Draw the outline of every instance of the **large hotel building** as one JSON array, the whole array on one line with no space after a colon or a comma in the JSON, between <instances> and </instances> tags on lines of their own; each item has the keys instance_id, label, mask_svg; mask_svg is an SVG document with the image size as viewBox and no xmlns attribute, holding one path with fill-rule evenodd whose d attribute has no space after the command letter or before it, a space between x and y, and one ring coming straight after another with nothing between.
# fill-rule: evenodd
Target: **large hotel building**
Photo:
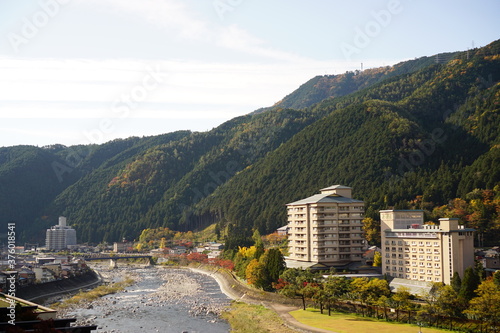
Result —
<instances>
[{"instance_id":1,"label":"large hotel building","mask_svg":"<svg viewBox=\"0 0 500 333\"><path fill-rule=\"evenodd\" d=\"M392 277L418 281L433 282L442 282L446 284L450 284L454 272L458 272L462 278L467 267L474 265L473 230L458 224L458 219L450 218L439 218L439 225L424 225L424 212L417 210L380 210L381 224L382 256L382 272Z\"/></svg>"},{"instance_id":2,"label":"large hotel building","mask_svg":"<svg viewBox=\"0 0 500 333\"><path fill-rule=\"evenodd\" d=\"M325 267L346 265L351 262L361 261L364 247L364 240L362 228L362 221L364 213L364 202L352 198L352 188L340 185L335 185L320 190L321 193L298 201L287 204L288 220L289 260L305 263L310 267L315 264Z\"/></svg>"}]
</instances>

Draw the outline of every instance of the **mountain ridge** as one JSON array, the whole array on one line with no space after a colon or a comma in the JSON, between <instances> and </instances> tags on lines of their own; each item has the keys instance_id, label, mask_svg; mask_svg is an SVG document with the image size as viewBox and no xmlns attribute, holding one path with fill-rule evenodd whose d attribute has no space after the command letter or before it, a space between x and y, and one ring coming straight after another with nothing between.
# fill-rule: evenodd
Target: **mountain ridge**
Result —
<instances>
[{"instance_id":1,"label":"mountain ridge","mask_svg":"<svg viewBox=\"0 0 500 333\"><path fill-rule=\"evenodd\" d=\"M42 148L17 146L0 148L0 208L6 212L6 219L19 221L20 239L32 241L43 239L43 230L54 223L57 215L65 215L77 231L79 240L84 242L117 241L125 237L133 240L143 228L168 227L177 230L194 230L216 222L221 229L231 225L234 231L247 236L253 228L265 234L286 223L284 204L315 193L318 189L336 183L352 186L371 210L385 206L404 207L418 194L438 205L472 190L474 186L491 188L499 182L498 161L498 91L500 42L496 41L483 48L471 51L469 60L465 52L455 52L447 64L435 64L435 57L423 57L389 67L311 79L274 106L232 119L207 132L180 131L152 137L116 140L100 145L66 147L58 145ZM451 143L462 142L459 148ZM29 200L23 198L27 191Z\"/></svg>"}]
</instances>

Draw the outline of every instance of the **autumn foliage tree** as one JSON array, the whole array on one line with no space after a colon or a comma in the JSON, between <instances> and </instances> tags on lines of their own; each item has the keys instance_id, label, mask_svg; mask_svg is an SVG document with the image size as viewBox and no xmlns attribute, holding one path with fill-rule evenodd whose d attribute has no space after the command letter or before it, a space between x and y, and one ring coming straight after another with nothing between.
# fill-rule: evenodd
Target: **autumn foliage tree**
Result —
<instances>
[{"instance_id":1,"label":"autumn foliage tree","mask_svg":"<svg viewBox=\"0 0 500 333\"><path fill-rule=\"evenodd\" d=\"M470 301L470 307L463 312L471 318L487 322L492 327L498 328L500 324L500 287L494 283L493 279L489 279L482 282L477 289L477 296Z\"/></svg>"},{"instance_id":2,"label":"autumn foliage tree","mask_svg":"<svg viewBox=\"0 0 500 333\"><path fill-rule=\"evenodd\" d=\"M380 226L380 221L377 221L370 217L365 217L362 221L363 226L362 227L365 234L366 239L370 245L380 245L381 241Z\"/></svg>"}]
</instances>

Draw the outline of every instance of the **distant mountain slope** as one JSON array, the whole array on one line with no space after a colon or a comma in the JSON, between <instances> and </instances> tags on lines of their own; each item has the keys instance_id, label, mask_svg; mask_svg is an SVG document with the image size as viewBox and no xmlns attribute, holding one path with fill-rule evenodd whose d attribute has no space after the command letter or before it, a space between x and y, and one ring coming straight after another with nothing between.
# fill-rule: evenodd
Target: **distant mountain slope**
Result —
<instances>
[{"instance_id":1,"label":"distant mountain slope","mask_svg":"<svg viewBox=\"0 0 500 333\"><path fill-rule=\"evenodd\" d=\"M284 204L316 192L320 188L337 183L352 186L356 197L366 200L369 216L377 208L408 207L416 195L422 195L425 201L441 204L454 197L464 195L476 187L490 188L499 183L498 120L499 41L469 53L454 53L455 59L445 64L436 64L434 57L426 57L383 68L334 76L313 78L274 107L233 119L209 131L202 133L183 131L153 137L116 140L102 145L0 148L0 205L5 219L19 221L19 241L42 241L45 227L55 223L58 215L65 215L76 229L81 242L117 241L123 237L136 238L142 229L163 226L178 230L192 230L217 222L221 228L230 225L234 233L246 238L255 227L265 234L286 222Z\"/></svg>"},{"instance_id":2,"label":"distant mountain slope","mask_svg":"<svg viewBox=\"0 0 500 333\"><path fill-rule=\"evenodd\" d=\"M305 129L279 148L238 175L199 205L199 211L213 210L222 212L224 219L234 224L233 229L248 233L251 228L257 228L264 234L286 223L284 204L315 193L320 188L333 184L352 185L356 198L365 199L371 210L392 206L406 208L417 195L423 195L424 200L438 204L471 191L476 187L491 188L500 182L500 173L498 136L500 127L498 81L500 77L500 57L498 53L498 41L482 49L478 50L470 60L462 59L454 60L445 65L433 65L413 74L400 76L386 83L391 89L384 84L374 86L353 96L351 106L339 109ZM319 103L314 109L330 108L339 103L334 99ZM389 101L374 100L362 102L361 95L384 99L385 95ZM400 99L395 98L401 90Z\"/></svg>"},{"instance_id":3,"label":"distant mountain slope","mask_svg":"<svg viewBox=\"0 0 500 333\"><path fill-rule=\"evenodd\" d=\"M436 63L436 56L430 57L422 57L417 59L399 63L393 66L389 66L369 69L363 71L347 72L343 74L333 75L316 76L300 86L297 90L288 95L275 105L275 107L298 109L302 109L313 105L329 98L334 98L348 95L393 77L406 74L412 73ZM460 53L457 52L448 55L451 60Z\"/></svg>"}]
</instances>

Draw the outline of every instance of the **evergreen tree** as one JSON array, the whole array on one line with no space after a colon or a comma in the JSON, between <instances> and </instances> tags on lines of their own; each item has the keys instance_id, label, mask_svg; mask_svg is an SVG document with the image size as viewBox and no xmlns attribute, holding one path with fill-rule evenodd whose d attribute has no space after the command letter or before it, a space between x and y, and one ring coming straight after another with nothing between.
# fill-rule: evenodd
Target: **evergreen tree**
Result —
<instances>
[{"instance_id":1,"label":"evergreen tree","mask_svg":"<svg viewBox=\"0 0 500 333\"><path fill-rule=\"evenodd\" d=\"M483 265L481 261L476 261L475 268L475 272L478 278L479 283L480 283L484 280L486 276L486 272Z\"/></svg>"},{"instance_id":2,"label":"evergreen tree","mask_svg":"<svg viewBox=\"0 0 500 333\"><path fill-rule=\"evenodd\" d=\"M284 271L286 267L285 261L283 256L280 250L276 248L268 249L263 256L263 262L266 276L267 280L267 285L265 289L271 289L272 283L277 282L279 277Z\"/></svg>"},{"instance_id":3,"label":"evergreen tree","mask_svg":"<svg viewBox=\"0 0 500 333\"><path fill-rule=\"evenodd\" d=\"M259 260L262 255L263 255L265 250L264 247L263 241L259 231L256 229L253 234L252 237L256 250L255 254L254 259Z\"/></svg>"},{"instance_id":4,"label":"evergreen tree","mask_svg":"<svg viewBox=\"0 0 500 333\"><path fill-rule=\"evenodd\" d=\"M500 271L496 271L493 275L493 281L498 288L500 288Z\"/></svg>"},{"instance_id":5,"label":"evergreen tree","mask_svg":"<svg viewBox=\"0 0 500 333\"><path fill-rule=\"evenodd\" d=\"M463 298L467 302L471 300L472 298L476 296L475 290L478 288L479 284L480 283L479 278L475 271L472 267L468 267L465 271L461 286L461 288L459 292L459 296Z\"/></svg>"},{"instance_id":6,"label":"evergreen tree","mask_svg":"<svg viewBox=\"0 0 500 333\"><path fill-rule=\"evenodd\" d=\"M458 273L459 272L454 272L451 282L451 285L455 292L459 293L461 288L462 282L460 277Z\"/></svg>"}]
</instances>

